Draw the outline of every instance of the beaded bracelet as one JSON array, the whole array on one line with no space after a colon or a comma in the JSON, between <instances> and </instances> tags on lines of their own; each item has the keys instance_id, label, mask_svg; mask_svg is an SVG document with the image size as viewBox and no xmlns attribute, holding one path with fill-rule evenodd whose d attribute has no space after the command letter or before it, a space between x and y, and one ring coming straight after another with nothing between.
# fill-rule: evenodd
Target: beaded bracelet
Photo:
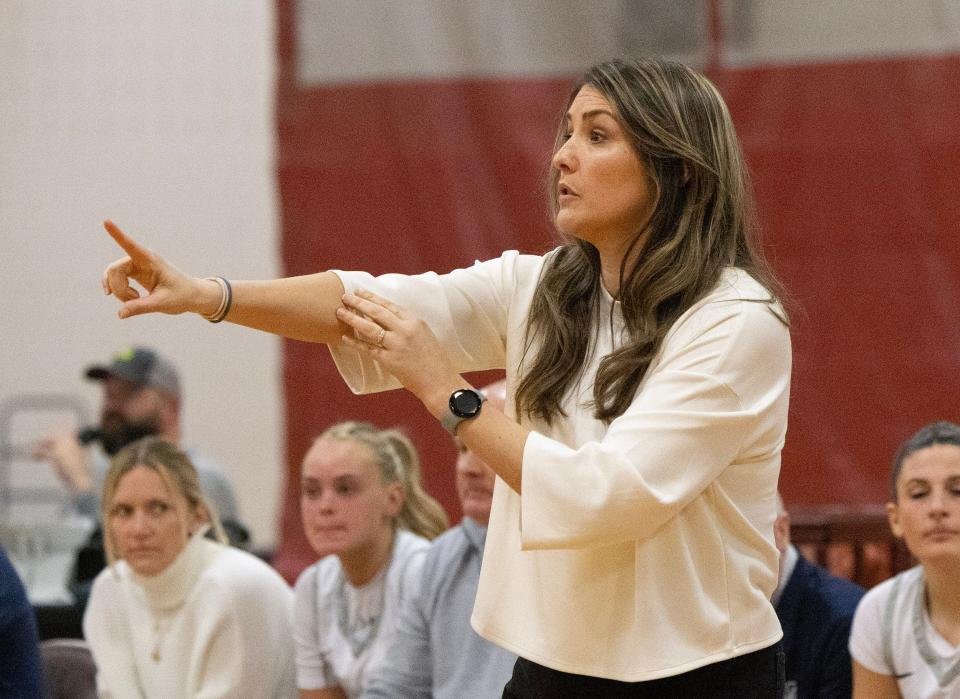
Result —
<instances>
[{"instance_id":1,"label":"beaded bracelet","mask_svg":"<svg viewBox=\"0 0 960 699\"><path fill-rule=\"evenodd\" d=\"M209 280L214 281L221 287L221 298L220 303L216 311L210 315L202 314L202 317L212 323L218 323L224 320L230 311L232 304L232 288L228 280L222 277L210 277Z\"/></svg>"}]
</instances>

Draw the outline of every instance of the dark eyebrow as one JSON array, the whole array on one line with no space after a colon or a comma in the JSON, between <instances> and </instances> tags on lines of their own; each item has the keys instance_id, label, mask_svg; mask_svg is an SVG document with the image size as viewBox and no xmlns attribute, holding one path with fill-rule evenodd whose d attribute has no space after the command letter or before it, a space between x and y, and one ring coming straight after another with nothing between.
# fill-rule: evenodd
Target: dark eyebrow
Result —
<instances>
[{"instance_id":1,"label":"dark eyebrow","mask_svg":"<svg viewBox=\"0 0 960 699\"><path fill-rule=\"evenodd\" d=\"M616 120L616 117L611 110L601 108L596 109L585 112L582 116L584 119L591 118L603 114L607 115Z\"/></svg>"},{"instance_id":2,"label":"dark eyebrow","mask_svg":"<svg viewBox=\"0 0 960 699\"><path fill-rule=\"evenodd\" d=\"M616 120L616 116L609 110L604 108L598 108L582 113L582 119L584 120L592 118L596 116L604 114ZM568 123L571 121L571 115L569 111L565 115L565 122Z\"/></svg>"}]
</instances>

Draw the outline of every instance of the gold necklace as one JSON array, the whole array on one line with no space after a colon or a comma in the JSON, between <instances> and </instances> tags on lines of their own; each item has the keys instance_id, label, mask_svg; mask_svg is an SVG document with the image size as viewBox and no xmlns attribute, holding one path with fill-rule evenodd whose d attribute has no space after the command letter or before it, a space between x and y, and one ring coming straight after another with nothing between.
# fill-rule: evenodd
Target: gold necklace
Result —
<instances>
[{"instance_id":1,"label":"gold necklace","mask_svg":"<svg viewBox=\"0 0 960 699\"><path fill-rule=\"evenodd\" d=\"M162 627L160 620L154 617L154 644L153 649L150 655L153 661L158 662L161 660L161 646L165 631Z\"/></svg>"}]
</instances>

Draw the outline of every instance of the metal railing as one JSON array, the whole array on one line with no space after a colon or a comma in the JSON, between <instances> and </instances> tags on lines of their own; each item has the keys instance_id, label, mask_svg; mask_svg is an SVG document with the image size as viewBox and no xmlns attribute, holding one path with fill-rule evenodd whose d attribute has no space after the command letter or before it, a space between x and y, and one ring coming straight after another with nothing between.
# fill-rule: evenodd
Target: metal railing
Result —
<instances>
[{"instance_id":1,"label":"metal railing","mask_svg":"<svg viewBox=\"0 0 960 699\"><path fill-rule=\"evenodd\" d=\"M89 411L85 402L79 396L68 394L18 394L0 400L0 521L6 517L13 503L42 502L48 503L62 500L64 496L62 488L23 486L13 486L13 464L18 461L32 461L35 445L33 441L15 442L13 431L14 421L17 416L27 413L39 413L50 412L75 414L78 426L88 424Z\"/></svg>"}]
</instances>

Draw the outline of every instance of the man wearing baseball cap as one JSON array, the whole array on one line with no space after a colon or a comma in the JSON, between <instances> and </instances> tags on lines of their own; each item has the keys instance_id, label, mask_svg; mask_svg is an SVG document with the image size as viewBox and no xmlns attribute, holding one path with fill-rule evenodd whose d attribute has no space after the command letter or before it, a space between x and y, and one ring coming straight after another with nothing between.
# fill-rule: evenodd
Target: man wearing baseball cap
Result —
<instances>
[{"instance_id":1,"label":"man wearing baseball cap","mask_svg":"<svg viewBox=\"0 0 960 699\"><path fill-rule=\"evenodd\" d=\"M76 433L55 435L41 441L35 451L35 457L50 462L61 479L73 494L78 512L99 520L99 500L104 476L108 467L108 458L130 443L146 436L158 436L180 447L181 438L180 406L182 396L178 374L173 364L152 349L143 347L127 347L117 352L108 363L92 365L85 370L86 378L103 383L103 397L99 425ZM224 522L237 523L238 516L235 496L232 487L212 461L199 455L193 449L186 449L198 470L203 491ZM87 446L96 440L100 443L100 449Z\"/></svg>"}]
</instances>

